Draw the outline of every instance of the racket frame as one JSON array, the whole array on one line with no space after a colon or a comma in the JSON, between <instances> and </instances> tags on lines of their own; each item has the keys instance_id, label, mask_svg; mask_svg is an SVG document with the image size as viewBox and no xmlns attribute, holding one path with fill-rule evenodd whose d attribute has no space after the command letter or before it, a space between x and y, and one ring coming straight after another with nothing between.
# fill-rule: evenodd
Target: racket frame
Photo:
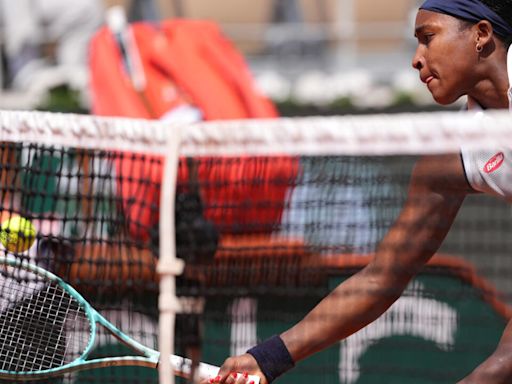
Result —
<instances>
[{"instance_id":1,"label":"racket frame","mask_svg":"<svg viewBox=\"0 0 512 384\"><path fill-rule=\"evenodd\" d=\"M90 323L90 336L88 344L81 355L71 362L56 368L37 371L21 372L0 370L0 379L8 379L20 381L37 380L60 376L67 373L98 368L124 366L135 366L157 368L160 356L159 352L141 344L124 333L95 310L80 293L62 279L54 274L23 259L6 256L0 256L0 268L10 267L23 269L42 277L47 280L57 284L76 300L84 311ZM94 347L97 334L97 323L107 330L118 340L131 349L141 354L143 356L123 356L86 360ZM188 378L191 373L192 360L175 355L171 355L171 363L176 375ZM208 378L215 377L219 368L210 364L200 363L198 368L200 377Z\"/></svg>"}]
</instances>

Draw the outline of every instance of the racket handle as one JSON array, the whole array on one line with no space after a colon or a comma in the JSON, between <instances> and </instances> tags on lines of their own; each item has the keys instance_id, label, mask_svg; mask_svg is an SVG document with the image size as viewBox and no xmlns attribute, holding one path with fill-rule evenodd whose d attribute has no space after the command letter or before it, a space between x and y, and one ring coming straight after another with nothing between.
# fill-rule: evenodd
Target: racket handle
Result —
<instances>
[{"instance_id":1,"label":"racket handle","mask_svg":"<svg viewBox=\"0 0 512 384\"><path fill-rule=\"evenodd\" d=\"M181 357L180 356L172 355L171 358L171 364L175 373L181 376L190 377L191 372L192 362L190 359ZM198 368L198 375L200 379L211 379L215 378L218 374L220 367L200 362ZM247 383L253 382L255 384L259 384L260 380L259 376L253 375L248 375Z\"/></svg>"}]
</instances>

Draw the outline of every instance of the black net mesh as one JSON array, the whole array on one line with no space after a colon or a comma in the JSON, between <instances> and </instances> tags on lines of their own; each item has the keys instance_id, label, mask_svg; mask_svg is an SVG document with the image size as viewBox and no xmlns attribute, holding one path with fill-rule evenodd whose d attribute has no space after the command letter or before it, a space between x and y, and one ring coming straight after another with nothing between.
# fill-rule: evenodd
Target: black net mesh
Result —
<instances>
[{"instance_id":1,"label":"black net mesh","mask_svg":"<svg viewBox=\"0 0 512 384\"><path fill-rule=\"evenodd\" d=\"M395 225L409 230L407 222L395 222L406 200L410 176L418 156L404 155L402 140L396 147L400 155L372 156L340 155L254 155L180 156L175 201L177 255L186 261L185 273L177 279L177 289L185 310L177 316L175 349L180 354L218 365L231 355L242 353L259 341L288 329L312 309L328 292L368 264L390 227ZM50 270L74 286L106 318L141 343L156 349L158 345L158 281L156 267L159 256L160 195L163 167L161 157L121 151L85 149L25 143L1 143L0 193L2 222L16 215L29 219L37 230L34 246L23 252L2 249L5 254L28 260ZM372 383L453 383L465 376L494 350L506 323L512 286L509 279L511 238L508 234L512 221L510 207L498 199L478 195L468 196L448 234L430 262L422 268L390 310L364 330L298 364L296 368L278 380L283 383L312 382L353 384ZM157 383L157 372L151 369L124 367L95 370L73 374L51 382L82 383ZM102 330L91 358L131 353ZM412 242L386 246L398 254L407 254L416 245ZM412 203L420 207L426 203L419 198ZM441 220L434 224L442 227L452 224ZM333 306L333 315L346 309ZM397 293L375 291L378 296ZM354 295L369 294L355 289Z\"/></svg>"},{"instance_id":2,"label":"black net mesh","mask_svg":"<svg viewBox=\"0 0 512 384\"><path fill-rule=\"evenodd\" d=\"M149 347L157 349L158 310L157 306L158 286L156 271L158 252L158 208L152 199L159 194L161 180L147 176L146 169L161 167L160 160L152 157L112 151L84 150L69 147L32 144L18 144L3 142L0 146L1 174L1 222L5 223L19 216L29 220L36 229L35 243L27 250L3 246L3 253L8 256L27 260L56 274L74 287L105 317L128 334ZM31 295L20 297L21 301L3 306L2 321L19 313L23 320L19 325L22 329L30 328L29 335L47 332L49 337L59 330L51 329L42 331L38 327L39 319L51 310L52 302L45 300L48 293L45 285ZM109 378L123 382L157 382L157 374L152 369L130 368L126 372L117 367L68 375L50 382L99 382ZM45 351L45 355L54 355L54 364L58 365L78 358L83 351L83 345L69 342L75 337L89 337L90 330L76 321L76 329L67 333ZM9 340L2 337L7 349L2 355L4 367L17 370L28 368L18 366L16 361L35 360L28 367L35 369L39 363L23 342L8 348ZM97 341L91 353L91 358L133 354L100 327ZM13 333L8 327L2 329L2 335ZM41 302L42 306L34 313L34 305ZM70 321L66 320L62 327L67 327ZM10 231L7 224L4 233Z\"/></svg>"}]
</instances>

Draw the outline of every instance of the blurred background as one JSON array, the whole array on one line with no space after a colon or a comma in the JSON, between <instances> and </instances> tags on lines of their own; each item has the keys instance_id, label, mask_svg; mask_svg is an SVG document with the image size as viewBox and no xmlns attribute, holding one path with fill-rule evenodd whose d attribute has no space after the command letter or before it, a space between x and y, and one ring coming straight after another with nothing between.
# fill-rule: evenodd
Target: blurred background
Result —
<instances>
[{"instance_id":1,"label":"blurred background","mask_svg":"<svg viewBox=\"0 0 512 384\"><path fill-rule=\"evenodd\" d=\"M0 109L39 109L87 113L90 109L88 56L89 40L105 22L106 9L118 5L124 7L129 21L143 21L157 22L165 19L188 18L214 21L245 58L260 90L276 104L281 115L295 116L302 115L384 112L437 109L429 94L410 64L416 41L413 35L413 23L419 1L413 0L372 1L368 0L267 0L250 1L228 0L71 0L1 0L0 19L1 25L0 46L2 55Z\"/></svg>"}]
</instances>

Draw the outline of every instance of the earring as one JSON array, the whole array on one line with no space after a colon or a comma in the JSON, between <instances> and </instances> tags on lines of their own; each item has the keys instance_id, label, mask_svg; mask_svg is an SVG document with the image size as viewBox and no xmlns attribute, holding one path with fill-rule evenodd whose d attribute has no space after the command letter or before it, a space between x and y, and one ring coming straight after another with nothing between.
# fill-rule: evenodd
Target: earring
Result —
<instances>
[{"instance_id":1,"label":"earring","mask_svg":"<svg viewBox=\"0 0 512 384\"><path fill-rule=\"evenodd\" d=\"M483 47L479 44L477 44L476 47L476 51L479 53L481 53L483 49Z\"/></svg>"}]
</instances>

